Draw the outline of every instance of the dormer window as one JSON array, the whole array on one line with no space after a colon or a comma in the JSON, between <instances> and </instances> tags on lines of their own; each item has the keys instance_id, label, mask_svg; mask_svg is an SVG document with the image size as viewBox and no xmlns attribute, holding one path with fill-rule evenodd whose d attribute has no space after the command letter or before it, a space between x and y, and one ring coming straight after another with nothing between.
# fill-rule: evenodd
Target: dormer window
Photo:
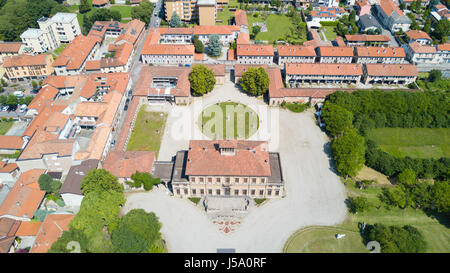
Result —
<instances>
[{"instance_id":1,"label":"dormer window","mask_svg":"<svg viewBox=\"0 0 450 273\"><path fill-rule=\"evenodd\" d=\"M220 151L221 155L233 155L234 157L235 153L235 149L233 148L220 148Z\"/></svg>"}]
</instances>

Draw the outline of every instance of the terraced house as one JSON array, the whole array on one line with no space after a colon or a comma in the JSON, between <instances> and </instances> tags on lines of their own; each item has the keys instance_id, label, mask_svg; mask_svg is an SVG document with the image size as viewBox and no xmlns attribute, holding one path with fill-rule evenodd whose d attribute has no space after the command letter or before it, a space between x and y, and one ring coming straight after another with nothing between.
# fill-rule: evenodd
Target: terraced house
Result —
<instances>
[{"instance_id":1,"label":"terraced house","mask_svg":"<svg viewBox=\"0 0 450 273\"><path fill-rule=\"evenodd\" d=\"M50 54L40 54L38 55L28 55L10 56L5 58L3 67L4 66L6 74L9 80L14 81L21 81L35 79L44 79L48 76L52 74L54 70L52 64L54 63L53 58Z\"/></svg>"},{"instance_id":2,"label":"terraced house","mask_svg":"<svg viewBox=\"0 0 450 273\"><path fill-rule=\"evenodd\" d=\"M411 83L415 81L418 75L418 71L417 66L410 64L366 64L363 68L363 82L373 84L377 83L382 84L407 84Z\"/></svg>"},{"instance_id":3,"label":"terraced house","mask_svg":"<svg viewBox=\"0 0 450 273\"><path fill-rule=\"evenodd\" d=\"M241 64L266 64L268 65L273 63L274 51L272 45L249 45L242 44L237 46L236 50L237 62Z\"/></svg>"},{"instance_id":4,"label":"terraced house","mask_svg":"<svg viewBox=\"0 0 450 273\"><path fill-rule=\"evenodd\" d=\"M400 47L355 47L355 54L356 62L359 63L406 63L405 59L406 55L404 49Z\"/></svg>"},{"instance_id":5,"label":"terraced house","mask_svg":"<svg viewBox=\"0 0 450 273\"><path fill-rule=\"evenodd\" d=\"M286 63L311 63L315 62L316 54L314 47L310 46L301 46L293 45L289 46L283 45L277 46L278 60L278 64L283 65Z\"/></svg>"},{"instance_id":6,"label":"terraced house","mask_svg":"<svg viewBox=\"0 0 450 273\"><path fill-rule=\"evenodd\" d=\"M190 140L188 151L179 151L177 154L173 173L172 184L174 195L178 197L226 196L249 196L253 198L280 198L283 194L283 190L284 183L282 175L279 154L268 151L268 142L264 141L220 140Z\"/></svg>"},{"instance_id":7,"label":"terraced house","mask_svg":"<svg viewBox=\"0 0 450 273\"><path fill-rule=\"evenodd\" d=\"M362 74L362 65L353 63L347 64L334 64L312 63L295 64L287 63L285 66L286 82L291 88L298 87L303 83L343 83L354 84L360 81Z\"/></svg>"}]
</instances>

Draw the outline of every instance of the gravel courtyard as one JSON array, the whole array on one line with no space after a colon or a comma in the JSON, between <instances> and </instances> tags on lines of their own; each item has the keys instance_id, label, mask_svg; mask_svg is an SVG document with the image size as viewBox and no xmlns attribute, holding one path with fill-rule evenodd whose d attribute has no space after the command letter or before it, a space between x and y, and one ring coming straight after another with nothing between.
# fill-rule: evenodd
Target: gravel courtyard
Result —
<instances>
[{"instance_id":1,"label":"gravel courtyard","mask_svg":"<svg viewBox=\"0 0 450 273\"><path fill-rule=\"evenodd\" d=\"M249 139L254 140L269 140L269 151L279 151L283 174L286 185L286 197L279 200L271 200L260 207L252 207L237 230L229 234L222 233L207 217L203 209L186 199L170 197L163 186L148 193L136 193L127 195L127 201L122 212L125 213L134 208L142 208L156 213L163 225L161 232L166 240L170 252L216 252L218 248L235 248L237 252L281 252L283 245L291 234L299 228L311 225L336 225L345 219L347 211L345 204L345 190L338 177L330 168L330 160L326 152L328 139L315 123L313 112L307 112L299 114L273 107L268 107L263 101L241 94L230 81L202 98L198 98L189 106L173 106L170 111L160 151L158 160L170 160L178 150L188 148L189 139L205 139L195 123L202 109L216 102L230 100L244 104L257 111L260 118L260 126L258 132ZM161 107L155 105L155 110L162 111Z\"/></svg>"}]
</instances>

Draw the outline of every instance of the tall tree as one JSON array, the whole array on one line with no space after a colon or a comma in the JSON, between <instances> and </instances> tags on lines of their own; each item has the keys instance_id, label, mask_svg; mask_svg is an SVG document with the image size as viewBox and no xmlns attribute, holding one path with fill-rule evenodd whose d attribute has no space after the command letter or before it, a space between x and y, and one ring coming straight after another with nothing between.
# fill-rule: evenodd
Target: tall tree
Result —
<instances>
[{"instance_id":1,"label":"tall tree","mask_svg":"<svg viewBox=\"0 0 450 273\"><path fill-rule=\"evenodd\" d=\"M118 192L123 192L123 187L118 181L117 177L116 177L107 171L103 169L95 169L90 171L89 171L87 175L83 178L83 180L81 184L82 192L86 195L92 192L102 192L111 190Z\"/></svg>"},{"instance_id":2,"label":"tall tree","mask_svg":"<svg viewBox=\"0 0 450 273\"><path fill-rule=\"evenodd\" d=\"M353 127L352 123L353 121L353 114L349 111L342 107L334 103L326 102L322 110L322 118L326 125L326 131L333 137L338 137L346 130Z\"/></svg>"},{"instance_id":3,"label":"tall tree","mask_svg":"<svg viewBox=\"0 0 450 273\"><path fill-rule=\"evenodd\" d=\"M203 95L209 92L214 88L216 81L215 76L213 71L204 65L194 65L189 76L189 80L191 85L192 94L195 96Z\"/></svg>"},{"instance_id":4,"label":"tall tree","mask_svg":"<svg viewBox=\"0 0 450 273\"><path fill-rule=\"evenodd\" d=\"M222 42L221 44L219 35L215 34L213 34L209 36L208 51L208 55L213 56L215 57L220 56L222 48Z\"/></svg>"},{"instance_id":5,"label":"tall tree","mask_svg":"<svg viewBox=\"0 0 450 273\"><path fill-rule=\"evenodd\" d=\"M86 13L91 10L91 6L88 1L89 0L80 0L79 11L79 12L83 14Z\"/></svg>"},{"instance_id":6,"label":"tall tree","mask_svg":"<svg viewBox=\"0 0 450 273\"><path fill-rule=\"evenodd\" d=\"M135 6L132 7L131 12L131 16L133 19L137 19L143 22L147 25L148 25L151 19L151 17L153 13L154 8L153 4L149 1L147 0L143 0L139 5Z\"/></svg>"},{"instance_id":7,"label":"tall tree","mask_svg":"<svg viewBox=\"0 0 450 273\"><path fill-rule=\"evenodd\" d=\"M355 129L352 128L345 131L342 136L334 139L331 146L332 151L335 163L336 169L341 175L346 175L355 176L362 168L364 164L365 160L365 143L364 138L357 133Z\"/></svg>"},{"instance_id":8,"label":"tall tree","mask_svg":"<svg viewBox=\"0 0 450 273\"><path fill-rule=\"evenodd\" d=\"M269 83L269 79L267 74L264 68L260 67L256 68L254 67L250 67L247 72L244 73L241 78L239 83L242 88L247 94L255 96L259 96L265 94L268 90Z\"/></svg>"},{"instance_id":9,"label":"tall tree","mask_svg":"<svg viewBox=\"0 0 450 273\"><path fill-rule=\"evenodd\" d=\"M181 25L181 20L179 16L175 11L172 15L171 20L170 18L169 26L173 28L178 27L182 26Z\"/></svg>"}]
</instances>

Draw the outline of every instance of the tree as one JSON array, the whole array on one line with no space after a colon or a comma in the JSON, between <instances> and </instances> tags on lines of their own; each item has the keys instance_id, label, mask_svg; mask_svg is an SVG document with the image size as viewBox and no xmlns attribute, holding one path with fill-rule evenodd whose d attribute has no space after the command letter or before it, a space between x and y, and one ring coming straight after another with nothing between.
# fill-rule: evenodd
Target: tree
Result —
<instances>
[{"instance_id":1,"label":"tree","mask_svg":"<svg viewBox=\"0 0 450 273\"><path fill-rule=\"evenodd\" d=\"M38 85L38 83L34 80L31 81L31 82L33 89L37 89Z\"/></svg>"},{"instance_id":2,"label":"tree","mask_svg":"<svg viewBox=\"0 0 450 273\"><path fill-rule=\"evenodd\" d=\"M79 12L83 14L86 13L91 10L91 6L88 1L89 0L80 0Z\"/></svg>"},{"instance_id":3,"label":"tree","mask_svg":"<svg viewBox=\"0 0 450 273\"><path fill-rule=\"evenodd\" d=\"M152 189L153 185L159 184L161 179L157 178L153 178L151 174L146 172L142 172L136 171L136 173L131 176L131 179L135 182L130 183L128 183L134 187L139 188L143 186L146 191L148 191Z\"/></svg>"},{"instance_id":4,"label":"tree","mask_svg":"<svg viewBox=\"0 0 450 273\"><path fill-rule=\"evenodd\" d=\"M194 41L193 39L194 43L195 51L197 53L204 53L204 45L202 41L198 39L198 35L194 35Z\"/></svg>"},{"instance_id":5,"label":"tree","mask_svg":"<svg viewBox=\"0 0 450 273\"><path fill-rule=\"evenodd\" d=\"M269 79L267 74L264 68L260 67L256 68L257 67L249 67L247 72L243 73L242 77L239 82L241 87L246 93L250 95L257 96L263 95L267 92L269 84Z\"/></svg>"},{"instance_id":6,"label":"tree","mask_svg":"<svg viewBox=\"0 0 450 273\"><path fill-rule=\"evenodd\" d=\"M114 248L114 252L119 253L144 253L148 252L149 248L145 239L128 229L120 227L112 233L111 238L112 243Z\"/></svg>"},{"instance_id":7,"label":"tree","mask_svg":"<svg viewBox=\"0 0 450 273\"><path fill-rule=\"evenodd\" d=\"M352 213L362 212L366 210L370 207L370 203L369 203L367 198L365 197L359 196L357 197L349 197L348 200L348 204L349 208Z\"/></svg>"},{"instance_id":8,"label":"tree","mask_svg":"<svg viewBox=\"0 0 450 273\"><path fill-rule=\"evenodd\" d=\"M440 41L440 43L446 43L449 35L450 33L450 22L447 20L439 20L435 25L434 31L432 33L433 38Z\"/></svg>"},{"instance_id":9,"label":"tree","mask_svg":"<svg viewBox=\"0 0 450 273\"><path fill-rule=\"evenodd\" d=\"M131 16L133 19L137 19L145 23L146 26L148 26L152 16L154 8L153 4L149 1L147 0L143 0L139 5L135 6L132 7L131 12Z\"/></svg>"},{"instance_id":10,"label":"tree","mask_svg":"<svg viewBox=\"0 0 450 273\"><path fill-rule=\"evenodd\" d=\"M412 169L408 168L408 169L403 170L397 177L398 182L404 186L406 187L404 188L412 187L416 181L416 175L414 171Z\"/></svg>"},{"instance_id":11,"label":"tree","mask_svg":"<svg viewBox=\"0 0 450 273\"><path fill-rule=\"evenodd\" d=\"M118 181L117 177L116 177L107 171L103 169L95 169L88 172L88 173L84 178L81 184L82 192L86 195L92 192L96 192L113 191L121 193L123 192L123 187Z\"/></svg>"},{"instance_id":12,"label":"tree","mask_svg":"<svg viewBox=\"0 0 450 273\"><path fill-rule=\"evenodd\" d=\"M427 33L431 33L431 19L426 19L426 21L422 30Z\"/></svg>"},{"instance_id":13,"label":"tree","mask_svg":"<svg viewBox=\"0 0 450 273\"><path fill-rule=\"evenodd\" d=\"M431 190L432 201L435 208L437 212L442 213L450 214L450 183L447 179L447 181L435 181L435 182Z\"/></svg>"},{"instance_id":14,"label":"tree","mask_svg":"<svg viewBox=\"0 0 450 273\"><path fill-rule=\"evenodd\" d=\"M81 253L86 253L88 249L87 250L88 244L88 240L87 238L82 231L75 229L72 228L67 231L63 231L62 235L57 241L53 243L51 247L47 252L48 253L70 253L76 250L75 249L72 245L68 243L72 242L76 242L79 244Z\"/></svg>"},{"instance_id":15,"label":"tree","mask_svg":"<svg viewBox=\"0 0 450 273\"><path fill-rule=\"evenodd\" d=\"M15 95L11 94L10 93L7 97L6 101L6 105L12 106L16 106L18 103L18 99Z\"/></svg>"},{"instance_id":16,"label":"tree","mask_svg":"<svg viewBox=\"0 0 450 273\"><path fill-rule=\"evenodd\" d=\"M364 164L365 160L365 145L364 138L357 133L355 129L352 128L345 131L342 136L334 139L332 143L331 148L335 163L336 169L341 175L346 175L355 176L362 168Z\"/></svg>"},{"instance_id":17,"label":"tree","mask_svg":"<svg viewBox=\"0 0 450 273\"><path fill-rule=\"evenodd\" d=\"M171 20L170 18L169 26L173 28L178 27L180 27L181 23L181 20L179 16L175 11L172 15Z\"/></svg>"},{"instance_id":18,"label":"tree","mask_svg":"<svg viewBox=\"0 0 450 273\"><path fill-rule=\"evenodd\" d=\"M334 103L326 102L322 110L322 116L323 120L326 125L326 130L330 135L332 137L338 137L346 130L353 127L352 123L353 121L353 114L349 111L342 107Z\"/></svg>"},{"instance_id":19,"label":"tree","mask_svg":"<svg viewBox=\"0 0 450 273\"><path fill-rule=\"evenodd\" d=\"M405 10L406 6L404 2L401 2L399 6L399 7L403 12Z\"/></svg>"},{"instance_id":20,"label":"tree","mask_svg":"<svg viewBox=\"0 0 450 273\"><path fill-rule=\"evenodd\" d=\"M376 224L367 226L365 234L365 241L376 241L380 243L381 248L381 252L386 253L421 253L426 251L427 245L423 236L415 227L408 225L402 227L396 226L386 226L382 224Z\"/></svg>"},{"instance_id":21,"label":"tree","mask_svg":"<svg viewBox=\"0 0 450 273\"><path fill-rule=\"evenodd\" d=\"M215 76L213 71L204 65L194 65L189 76L189 80L191 85L192 93L195 96L200 96L205 94L209 92L214 88L216 81Z\"/></svg>"},{"instance_id":22,"label":"tree","mask_svg":"<svg viewBox=\"0 0 450 273\"><path fill-rule=\"evenodd\" d=\"M38 180L38 183L40 187L40 190L47 192L51 192L52 191L52 187L51 185L53 180L51 176L47 174L41 174Z\"/></svg>"},{"instance_id":23,"label":"tree","mask_svg":"<svg viewBox=\"0 0 450 273\"><path fill-rule=\"evenodd\" d=\"M261 28L260 26L256 25L257 26L253 26L252 29L253 38L255 38L258 34L260 32Z\"/></svg>"},{"instance_id":24,"label":"tree","mask_svg":"<svg viewBox=\"0 0 450 273\"><path fill-rule=\"evenodd\" d=\"M442 79L442 74L441 70L431 70L429 73L427 80L430 82L434 82L438 81Z\"/></svg>"},{"instance_id":25,"label":"tree","mask_svg":"<svg viewBox=\"0 0 450 273\"><path fill-rule=\"evenodd\" d=\"M4 95L0 95L0 105L2 105L6 104L7 98L8 97Z\"/></svg>"},{"instance_id":26,"label":"tree","mask_svg":"<svg viewBox=\"0 0 450 273\"><path fill-rule=\"evenodd\" d=\"M209 36L208 53L209 56L211 56L215 57L220 56L222 49L222 42L221 44L219 35L215 34L213 34Z\"/></svg>"},{"instance_id":27,"label":"tree","mask_svg":"<svg viewBox=\"0 0 450 273\"><path fill-rule=\"evenodd\" d=\"M121 21L122 17L121 13L117 10L113 10L109 13L111 13L111 16L114 21Z\"/></svg>"}]
</instances>

